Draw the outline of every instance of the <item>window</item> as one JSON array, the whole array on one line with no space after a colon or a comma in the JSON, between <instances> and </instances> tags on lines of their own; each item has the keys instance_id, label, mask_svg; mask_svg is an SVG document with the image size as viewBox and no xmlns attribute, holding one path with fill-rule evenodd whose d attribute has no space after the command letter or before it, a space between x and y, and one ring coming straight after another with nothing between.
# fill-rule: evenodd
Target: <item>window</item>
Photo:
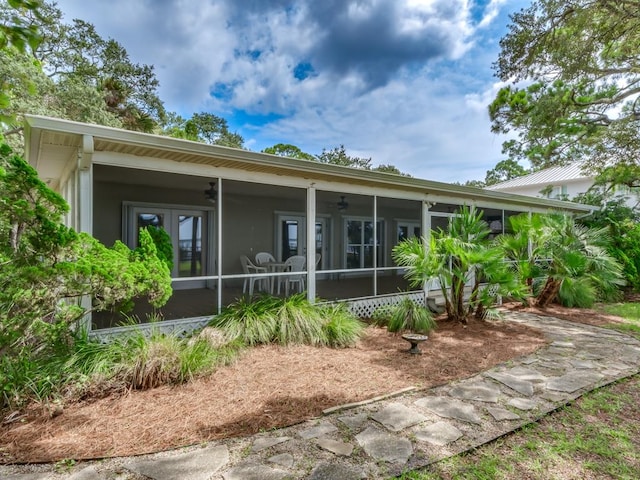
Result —
<instances>
[{"instance_id":1,"label":"window","mask_svg":"<svg viewBox=\"0 0 640 480\"><path fill-rule=\"evenodd\" d=\"M195 277L209 275L214 271L214 265L215 255L213 245L213 209L196 209L178 206L124 203L125 219L125 242L132 248L138 247L138 229L150 226L161 227L168 233L172 241L174 257L174 267L171 273L173 278ZM187 282L179 283L178 288L192 285Z\"/></svg>"},{"instance_id":2,"label":"window","mask_svg":"<svg viewBox=\"0 0 640 480\"><path fill-rule=\"evenodd\" d=\"M549 185L544 189L540 191L546 198L553 199L566 199L568 190L567 189L567 185L557 185L553 186Z\"/></svg>"},{"instance_id":3,"label":"window","mask_svg":"<svg viewBox=\"0 0 640 480\"><path fill-rule=\"evenodd\" d=\"M363 268L372 268L374 265L374 254L377 254L376 264L382 265L383 253L383 221L378 221L376 228L376 241L374 244L374 224L371 219L347 218L345 221L345 254L344 261L346 268L352 269Z\"/></svg>"}]
</instances>

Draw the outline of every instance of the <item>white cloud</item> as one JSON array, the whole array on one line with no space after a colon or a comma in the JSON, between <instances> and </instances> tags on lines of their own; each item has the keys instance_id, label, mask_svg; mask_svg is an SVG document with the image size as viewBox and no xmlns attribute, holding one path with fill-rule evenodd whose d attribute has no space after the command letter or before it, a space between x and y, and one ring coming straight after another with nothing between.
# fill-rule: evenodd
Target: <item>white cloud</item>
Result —
<instances>
[{"instance_id":1,"label":"white cloud","mask_svg":"<svg viewBox=\"0 0 640 480\"><path fill-rule=\"evenodd\" d=\"M249 147L260 149L275 142L293 143L312 153L344 143L353 155L372 157L375 163L391 163L415 176L448 181L484 178L484 172L500 160L500 140L491 134L486 109L497 87L491 79L490 63L495 59L498 35L489 28L503 15L507 0L493 0L478 13L473 0L323 0L251 0L201 1L195 5L185 0L116 0L106 3L95 0L58 0L67 20L77 17L95 24L100 35L114 38L123 44L135 62L154 64L161 84L160 95L169 109L187 115L204 109L227 118L232 124L239 125ZM239 111L251 115L278 115L282 118L266 124L242 124L230 117ZM308 75L302 81L294 75L301 67Z\"/></svg>"}]
</instances>

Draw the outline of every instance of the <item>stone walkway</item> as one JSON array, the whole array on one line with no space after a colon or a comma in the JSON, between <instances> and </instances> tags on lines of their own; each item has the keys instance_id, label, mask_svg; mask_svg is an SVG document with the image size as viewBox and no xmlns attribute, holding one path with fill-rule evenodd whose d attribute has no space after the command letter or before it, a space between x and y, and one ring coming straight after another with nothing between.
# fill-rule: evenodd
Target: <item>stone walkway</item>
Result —
<instances>
[{"instance_id":1,"label":"stone walkway","mask_svg":"<svg viewBox=\"0 0 640 480\"><path fill-rule=\"evenodd\" d=\"M294 426L239 439L233 439L146 456L79 463L68 473L56 473L53 465L33 466L30 473L11 466L0 467L0 478L10 480L68 479L73 480L139 480L144 479L167 480L269 480L292 479L333 480L385 479L434 462L480 445L537 419L591 390L614 381L640 372L640 341L615 331L524 313L507 313L508 320L542 328L551 343L533 354L516 359L469 378L425 391L412 391L359 406L329 411L323 417Z\"/></svg>"}]
</instances>

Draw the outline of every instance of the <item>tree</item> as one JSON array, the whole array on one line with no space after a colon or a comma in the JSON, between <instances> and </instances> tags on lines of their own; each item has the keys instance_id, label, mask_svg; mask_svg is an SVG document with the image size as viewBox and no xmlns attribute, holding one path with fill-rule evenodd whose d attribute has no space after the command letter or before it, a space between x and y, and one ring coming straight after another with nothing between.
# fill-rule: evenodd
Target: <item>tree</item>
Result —
<instances>
[{"instance_id":1,"label":"tree","mask_svg":"<svg viewBox=\"0 0 640 480\"><path fill-rule=\"evenodd\" d=\"M92 24L76 19L70 24L63 23L63 14L54 3L43 3L36 14L30 10L22 10L16 19L41 34L41 42L33 44L19 52L29 54L32 58L13 59L33 64L33 57L51 82L45 94L40 88L34 93L43 95L41 110L52 104L51 111L45 113L59 117L105 124L118 126L134 130L150 132L157 126L164 123L165 111L157 92L159 84L152 66L133 63L122 45L114 40L100 37ZM5 18L11 11L10 3L2 1L0 5L0 18ZM23 110L23 113L44 113L28 110ZM38 87L45 83L38 78Z\"/></svg>"},{"instance_id":2,"label":"tree","mask_svg":"<svg viewBox=\"0 0 640 480\"><path fill-rule=\"evenodd\" d=\"M637 0L537 0L528 8L512 16L508 34L501 41L501 52L495 66L497 75L501 80L515 83L500 90L489 109L493 131L503 133L515 130L519 136L502 144L504 150L513 160L528 159L535 169L587 159L590 167L595 171L614 164L623 170L637 165L637 153L640 149L640 5Z\"/></svg>"},{"instance_id":3,"label":"tree","mask_svg":"<svg viewBox=\"0 0 640 480\"><path fill-rule=\"evenodd\" d=\"M330 150L323 149L321 154L316 156L318 162L325 163L369 170L371 169L371 165L372 159L370 158L352 157L347 154L344 145L341 145Z\"/></svg>"},{"instance_id":4,"label":"tree","mask_svg":"<svg viewBox=\"0 0 640 480\"><path fill-rule=\"evenodd\" d=\"M13 0L2 10L0 10L0 53L4 53L9 50L21 53L25 52L28 48L35 49L41 40L41 37L36 26L30 25L17 13L21 12L30 11L36 15L41 4L40 0ZM0 71L0 125L11 121L12 117L1 112L9 107L10 103L9 91L11 90L11 82L7 81L6 77Z\"/></svg>"},{"instance_id":5,"label":"tree","mask_svg":"<svg viewBox=\"0 0 640 480\"><path fill-rule=\"evenodd\" d=\"M298 147L291 144L287 144L279 143L264 149L261 152L276 155L284 157L315 161L317 158L310 154L303 151Z\"/></svg>"},{"instance_id":6,"label":"tree","mask_svg":"<svg viewBox=\"0 0 640 480\"><path fill-rule=\"evenodd\" d=\"M578 224L569 215L548 215L544 217L545 223L545 249L548 262L545 272L546 278L536 298L536 305L544 307L558 298L567 306L589 307L596 298L610 298L624 283L620 266L607 252L606 248L610 240L606 229L591 229Z\"/></svg>"},{"instance_id":7,"label":"tree","mask_svg":"<svg viewBox=\"0 0 640 480\"><path fill-rule=\"evenodd\" d=\"M525 175L529 172L518 163L510 158L499 162L496 165L492 170L487 171L484 184L488 186L492 185Z\"/></svg>"},{"instance_id":8,"label":"tree","mask_svg":"<svg viewBox=\"0 0 640 480\"><path fill-rule=\"evenodd\" d=\"M408 174L401 171L395 166L391 164L382 164L378 166L377 166L372 170L377 171L388 173L409 177L411 177L412 176Z\"/></svg>"},{"instance_id":9,"label":"tree","mask_svg":"<svg viewBox=\"0 0 640 480\"><path fill-rule=\"evenodd\" d=\"M226 120L213 114L206 112L194 113L190 119L186 119L174 113L169 114L163 133L176 138L182 138L214 145L218 145L236 148L244 148L244 139L240 134L230 132Z\"/></svg>"}]
</instances>

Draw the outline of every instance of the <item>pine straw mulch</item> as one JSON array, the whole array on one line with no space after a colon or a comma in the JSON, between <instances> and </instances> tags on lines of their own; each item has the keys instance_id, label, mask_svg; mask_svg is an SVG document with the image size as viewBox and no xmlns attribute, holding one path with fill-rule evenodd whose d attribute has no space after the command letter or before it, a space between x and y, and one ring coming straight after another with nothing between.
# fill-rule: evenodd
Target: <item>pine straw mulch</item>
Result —
<instances>
[{"instance_id":1,"label":"pine straw mulch","mask_svg":"<svg viewBox=\"0 0 640 480\"><path fill-rule=\"evenodd\" d=\"M427 388L472 375L513 358L533 352L546 343L542 332L522 325L502 321L492 322L471 321L467 326L440 320L438 328L421 348L425 354L418 356L406 354L408 343L380 328L370 327L355 348L333 349L304 346L262 346L245 351L233 365L221 368L210 376L177 387L163 387L66 405L61 414L52 417L42 405L30 408L24 421L0 425L0 463L31 463L56 461L69 458L82 459L137 455L223 438L253 434L262 430L294 424L320 415L325 408L364 400L411 386ZM524 310L562 317L560 307L542 312L529 308ZM576 317L585 320L585 310L578 310ZM612 323L608 317L602 323ZM596 314L587 316L593 321Z\"/></svg>"}]
</instances>

